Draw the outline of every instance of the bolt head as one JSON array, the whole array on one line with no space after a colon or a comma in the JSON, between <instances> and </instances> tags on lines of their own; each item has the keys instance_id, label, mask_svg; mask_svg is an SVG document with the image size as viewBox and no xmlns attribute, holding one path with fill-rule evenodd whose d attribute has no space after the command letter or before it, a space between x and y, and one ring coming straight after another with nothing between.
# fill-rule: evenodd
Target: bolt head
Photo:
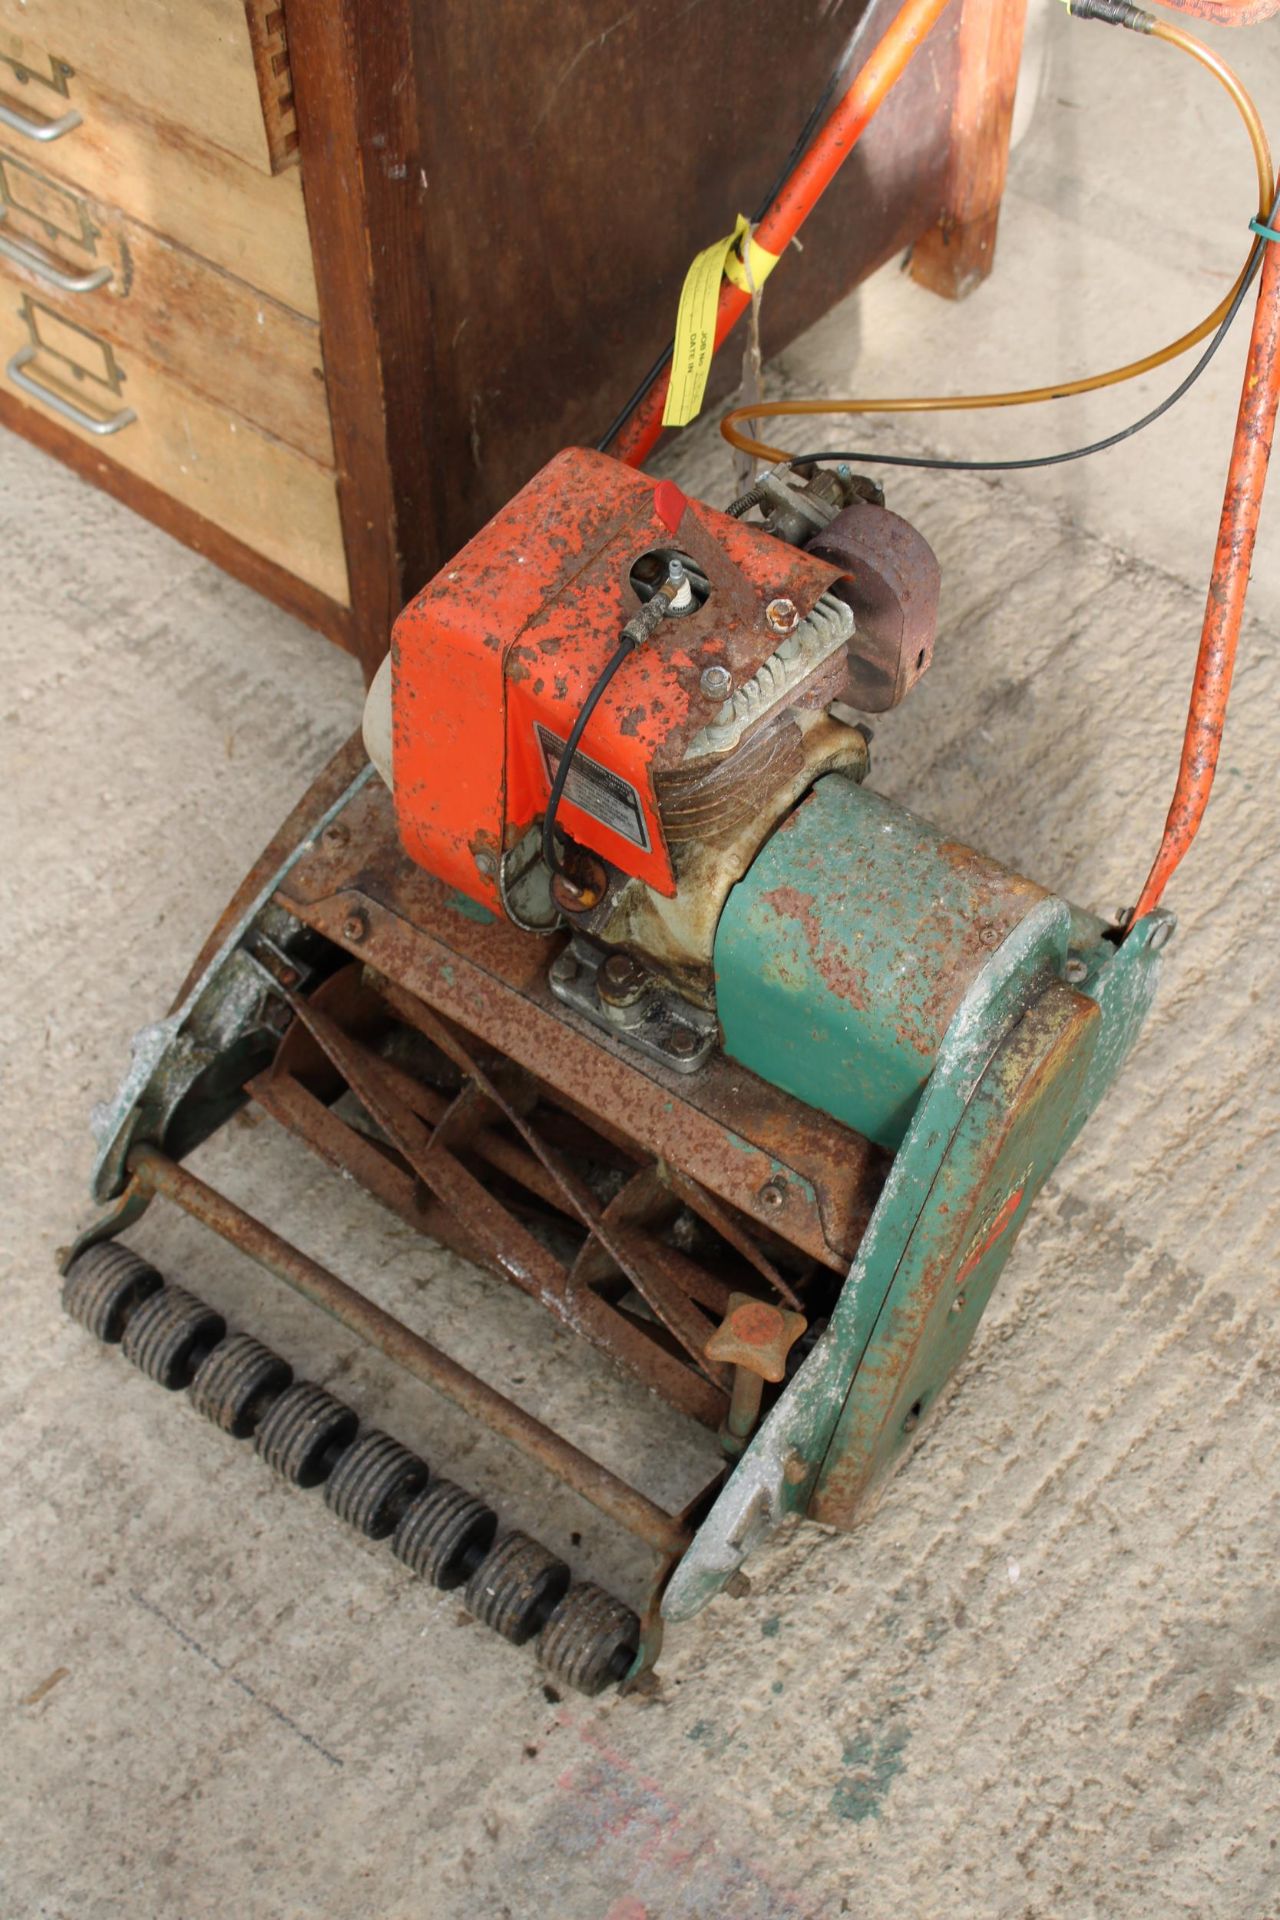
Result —
<instances>
[{"instance_id":1,"label":"bolt head","mask_svg":"<svg viewBox=\"0 0 1280 1920\"><path fill-rule=\"evenodd\" d=\"M600 998L610 1006L630 1006L641 997L649 983L649 975L643 965L630 954L619 952L608 956L599 969L596 984Z\"/></svg>"},{"instance_id":2,"label":"bolt head","mask_svg":"<svg viewBox=\"0 0 1280 1920\"><path fill-rule=\"evenodd\" d=\"M719 704L729 697L733 689L732 676L727 668L717 664L705 668L700 677L700 690L704 697Z\"/></svg>"},{"instance_id":3,"label":"bolt head","mask_svg":"<svg viewBox=\"0 0 1280 1920\"><path fill-rule=\"evenodd\" d=\"M782 1179L774 1178L765 1182L758 1191L757 1198L762 1205L775 1211L783 1207L786 1201L786 1190Z\"/></svg>"},{"instance_id":4,"label":"bolt head","mask_svg":"<svg viewBox=\"0 0 1280 1920\"><path fill-rule=\"evenodd\" d=\"M687 1057L697 1052L702 1043L701 1036L691 1028L684 1026L677 1026L672 1032L668 1043L671 1051L678 1056Z\"/></svg>"},{"instance_id":5,"label":"bolt head","mask_svg":"<svg viewBox=\"0 0 1280 1920\"><path fill-rule=\"evenodd\" d=\"M766 618L770 627L777 633L785 635L793 631L800 620L799 610L791 599L784 597L777 597L769 602L766 611Z\"/></svg>"},{"instance_id":6,"label":"bolt head","mask_svg":"<svg viewBox=\"0 0 1280 1920\"><path fill-rule=\"evenodd\" d=\"M1086 962L1078 956L1072 956L1067 959L1064 971L1066 981L1071 984L1080 984L1087 978L1088 970Z\"/></svg>"},{"instance_id":7,"label":"bolt head","mask_svg":"<svg viewBox=\"0 0 1280 1920\"><path fill-rule=\"evenodd\" d=\"M497 863L493 854L484 850L474 853L474 859L477 870L487 878L492 878L497 872Z\"/></svg>"},{"instance_id":8,"label":"bolt head","mask_svg":"<svg viewBox=\"0 0 1280 1920\"><path fill-rule=\"evenodd\" d=\"M724 1592L731 1598L744 1598L751 1592L751 1582L749 1576L740 1571L736 1571L725 1581Z\"/></svg>"},{"instance_id":9,"label":"bolt head","mask_svg":"<svg viewBox=\"0 0 1280 1920\"><path fill-rule=\"evenodd\" d=\"M369 930L368 917L361 911L355 911L347 916L343 923L342 930L343 938L352 943L358 943L366 937Z\"/></svg>"}]
</instances>

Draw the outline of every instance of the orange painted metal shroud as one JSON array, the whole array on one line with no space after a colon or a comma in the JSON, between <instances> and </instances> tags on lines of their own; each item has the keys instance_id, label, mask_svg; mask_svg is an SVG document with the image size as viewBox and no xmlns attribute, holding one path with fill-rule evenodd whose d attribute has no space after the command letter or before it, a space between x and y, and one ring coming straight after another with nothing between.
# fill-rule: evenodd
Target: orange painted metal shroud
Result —
<instances>
[{"instance_id":1,"label":"orange painted metal shroud","mask_svg":"<svg viewBox=\"0 0 1280 1920\"><path fill-rule=\"evenodd\" d=\"M710 580L710 599L695 613L668 621L620 667L587 727L577 763L592 762L621 799L611 826L565 796L557 818L575 840L670 898L677 887L655 793L654 775L680 764L691 739L715 711L698 689L702 672L712 664L727 667L736 682L753 673L779 644L764 611L772 599L788 599L803 618L841 571L699 502L685 501L675 532L659 510L652 481L608 456L573 448L556 455L414 600L396 622L392 637L394 786L400 836L410 858L477 903L499 914L498 863L544 812L557 751L640 601L628 576L645 552L682 552L697 562Z\"/></svg>"}]
</instances>

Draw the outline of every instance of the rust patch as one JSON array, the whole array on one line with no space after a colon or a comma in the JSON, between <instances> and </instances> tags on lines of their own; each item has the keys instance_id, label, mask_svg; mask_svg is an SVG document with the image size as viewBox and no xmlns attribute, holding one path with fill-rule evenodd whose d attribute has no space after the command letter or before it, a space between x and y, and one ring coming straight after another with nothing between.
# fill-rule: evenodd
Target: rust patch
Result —
<instances>
[{"instance_id":1,"label":"rust patch","mask_svg":"<svg viewBox=\"0 0 1280 1920\"><path fill-rule=\"evenodd\" d=\"M852 963L845 949L826 930L818 913L815 896L785 885L760 896L782 918L795 920L799 925L808 948L813 967L824 984L835 997L858 1011L865 1011L868 1005L866 972Z\"/></svg>"}]
</instances>

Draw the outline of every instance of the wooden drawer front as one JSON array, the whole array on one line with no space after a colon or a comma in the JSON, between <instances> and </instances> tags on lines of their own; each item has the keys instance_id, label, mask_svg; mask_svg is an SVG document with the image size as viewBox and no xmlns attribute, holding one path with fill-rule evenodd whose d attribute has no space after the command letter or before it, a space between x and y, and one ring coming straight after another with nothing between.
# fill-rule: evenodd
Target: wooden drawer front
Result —
<instances>
[{"instance_id":1,"label":"wooden drawer front","mask_svg":"<svg viewBox=\"0 0 1280 1920\"><path fill-rule=\"evenodd\" d=\"M149 117L158 117L270 174L273 165L244 0L0 0L0 84L11 100L19 93L26 108L46 114L80 106L81 81L88 79L134 102Z\"/></svg>"},{"instance_id":2,"label":"wooden drawer front","mask_svg":"<svg viewBox=\"0 0 1280 1920\"><path fill-rule=\"evenodd\" d=\"M348 605L348 589L334 473L278 440L261 433L135 354L116 350L110 340L9 282L0 284L0 378L32 408L45 408L110 457L340 604Z\"/></svg>"},{"instance_id":3,"label":"wooden drawer front","mask_svg":"<svg viewBox=\"0 0 1280 1920\"><path fill-rule=\"evenodd\" d=\"M76 188L102 204L118 207L135 222L167 236L311 319L318 316L318 303L298 168L271 177L193 139L177 127L153 122L129 102L74 75L67 96L31 80L24 89L11 82L12 68L0 61L0 104L21 108L24 120L55 119L68 109L72 92L80 121L54 140L37 140L0 124L0 145L46 177Z\"/></svg>"},{"instance_id":4,"label":"wooden drawer front","mask_svg":"<svg viewBox=\"0 0 1280 1920\"><path fill-rule=\"evenodd\" d=\"M133 349L196 389L324 464L333 464L333 450L320 357L318 326L185 250L68 187L0 144L0 271L13 275L42 301L124 349Z\"/></svg>"}]
</instances>

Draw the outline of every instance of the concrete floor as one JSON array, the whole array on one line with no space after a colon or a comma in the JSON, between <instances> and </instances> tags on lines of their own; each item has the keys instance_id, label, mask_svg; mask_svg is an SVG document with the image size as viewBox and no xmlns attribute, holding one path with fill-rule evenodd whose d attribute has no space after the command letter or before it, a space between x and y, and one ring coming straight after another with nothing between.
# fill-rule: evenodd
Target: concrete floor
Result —
<instances>
[{"instance_id":1,"label":"concrete floor","mask_svg":"<svg viewBox=\"0 0 1280 1920\"><path fill-rule=\"evenodd\" d=\"M751 1593L671 1635L659 1689L638 1700L549 1700L534 1667L337 1524L59 1315L53 1251L84 1212L88 1109L116 1084L132 1030L158 1013L239 872L354 721L359 692L353 668L278 613L19 442L0 444L5 676L3 995L5 1353L0 1391L5 1656L0 1913L52 1920L240 1915L433 1920L768 1920L899 1913L992 1920L1275 1916L1280 1600L1277 1596L1277 952L1280 504L1267 515L1218 791L1207 832L1169 895L1182 918L1158 1007L1125 1080L1043 1196L942 1417L863 1530L843 1539L803 1528L760 1556ZM945 566L943 628L930 678L877 735L875 784L1070 896L1111 909L1132 898L1158 835L1174 767L1242 360L1236 340L1185 406L1142 439L1099 461L1029 477L890 476L891 503L926 530ZM890 269L814 329L770 374L777 390L896 392L1050 377L1113 361L1182 329L1216 298L1244 245L1251 172L1228 108L1170 52L1053 13L1041 97L1015 158L996 277L961 309L942 306ZM482 1281L331 1190L265 1123L214 1142L208 1164L337 1267L492 1363L537 1408L560 1347ZM355 1357L332 1325L272 1295L195 1228L157 1212L135 1236L140 1247L464 1480L608 1579L630 1573L593 1521L461 1429L434 1400ZM1054 448L1132 417L1169 376L1088 403L859 429L855 443L996 453ZM644 1402L590 1372L566 1414L568 1428L670 1489L691 1467L687 1435L666 1447ZM1267 28L1219 36L1280 124L1280 44ZM713 425L690 432L666 465L713 500L732 485Z\"/></svg>"}]
</instances>

